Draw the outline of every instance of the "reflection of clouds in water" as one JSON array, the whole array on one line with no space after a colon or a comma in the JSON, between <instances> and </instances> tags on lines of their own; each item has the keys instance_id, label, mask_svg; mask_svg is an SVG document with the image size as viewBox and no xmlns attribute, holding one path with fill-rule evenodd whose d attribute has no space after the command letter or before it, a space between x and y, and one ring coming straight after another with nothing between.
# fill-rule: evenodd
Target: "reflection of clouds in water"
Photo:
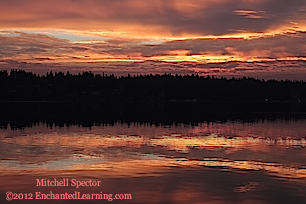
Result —
<instances>
[{"instance_id":1,"label":"reflection of clouds in water","mask_svg":"<svg viewBox=\"0 0 306 204\"><path fill-rule=\"evenodd\" d=\"M290 197L295 196L297 203L305 203L298 199L298 189L306 185L297 182L293 182L289 184L281 180L269 176L259 171L246 174L240 174L236 172L221 172L217 170L204 168L200 169L191 168L187 170L180 168L174 168L170 171L157 176L127 177L122 177L114 179L110 179L105 177L101 177L101 171L85 171L65 172L65 174L55 178L78 178L78 180L85 180L92 179L101 180L101 187L105 193L113 193L122 192L132 194L133 198L130 203L194 203L198 204L201 203L213 204L217 203L224 204L230 204L237 203L242 204L283 203L275 201L275 197L285 196ZM29 175L9 175L2 177L3 181L0 184L0 189L3 191L8 189L20 189L23 187L34 192L41 191L41 187L37 187L30 184L34 178L54 178L55 174L45 175L36 175L33 178L33 172ZM248 184L248 181L256 182L260 184L255 190L244 193L238 193L233 190L243 184ZM27 184L21 187L14 185L9 181L16 180L18 177L18 183ZM82 188L82 193L92 193L94 188ZM60 192L72 190L69 187L61 187ZM262 201L267 199L267 203ZM46 190L48 187L44 187Z\"/></svg>"},{"instance_id":2,"label":"reflection of clouds in water","mask_svg":"<svg viewBox=\"0 0 306 204\"><path fill-rule=\"evenodd\" d=\"M43 174L44 172L66 170L71 171L90 170L100 172L101 176L122 177L130 176L134 177L151 175L152 176L157 176L164 172L167 172L176 167L187 168L201 168L205 167L220 168L223 170L238 170L247 171L251 170L258 171L263 171L278 177L285 178L306 179L306 168L300 168L274 163L255 161L247 161L231 160L220 158L206 158L203 160L192 160L184 158L168 158L161 155L141 155L137 158L120 161L111 161L96 157L91 157L80 155L75 155L68 159L58 160L51 162L46 162L38 164L37 163L21 165L16 161L5 160L1 162L0 174L17 174L38 173ZM31 170L28 172L24 171L26 170Z\"/></svg>"},{"instance_id":3,"label":"reflection of clouds in water","mask_svg":"<svg viewBox=\"0 0 306 204\"><path fill-rule=\"evenodd\" d=\"M273 145L285 147L296 147L294 146L304 147L306 146L306 142L305 138L300 139L284 138L286 139L281 138L273 139L269 138L247 137L234 137L228 138L220 136L215 135L211 135L206 137L177 137L165 136L158 138L151 139L149 144L153 146L161 146L173 150L187 152L190 148L209 149L231 148L230 152L236 151L233 149L240 150L247 148L253 150L264 150L269 146Z\"/></svg>"},{"instance_id":4,"label":"reflection of clouds in water","mask_svg":"<svg viewBox=\"0 0 306 204\"><path fill-rule=\"evenodd\" d=\"M139 159L139 155L151 152L151 154L159 154L167 156L179 156L181 154L188 159L192 158L201 160L204 157L216 157L230 158L233 160L248 160L274 162L286 165L290 165L291 162L296 163L300 166L304 165L303 157L306 153L304 148L306 144L305 138L298 139L288 138L263 138L251 136L249 137L231 137L219 136L214 134L207 136L183 136L177 133L166 136L151 138L145 136L119 135L102 135L91 133L76 134L76 132L69 134L65 132L64 134L54 133L43 133L4 138L0 140L3 147L0 151L2 159L11 158L22 163L37 163L67 159L77 156L84 156L104 158L109 161L118 161L134 159ZM142 155L140 159L144 159Z\"/></svg>"},{"instance_id":5,"label":"reflection of clouds in water","mask_svg":"<svg viewBox=\"0 0 306 204\"><path fill-rule=\"evenodd\" d=\"M247 184L239 186L240 187L236 187L234 191L237 192L242 193L255 190L260 184L261 183L255 182L248 182Z\"/></svg>"},{"instance_id":6,"label":"reflection of clouds in water","mask_svg":"<svg viewBox=\"0 0 306 204\"><path fill-rule=\"evenodd\" d=\"M279 121L267 122L253 123L221 123L199 124L195 126L184 125L158 126L141 125L137 123L129 125L118 123L112 126L94 126L90 128L72 127L55 127L51 129L41 124L32 128L26 128L22 130L0 130L1 160L1 174L20 173L25 171L42 173L50 171L61 171L90 170L104 173L113 177L121 176L158 175L169 171L175 167L188 168L218 167L224 170L246 170L267 172L271 175L284 178L306 178L305 163L304 159L306 142L305 137L305 121L293 121L285 122ZM244 189L253 189L252 185Z\"/></svg>"},{"instance_id":7,"label":"reflection of clouds in water","mask_svg":"<svg viewBox=\"0 0 306 204\"><path fill-rule=\"evenodd\" d=\"M0 138L5 137L9 137L24 136L42 133L44 134L55 133L60 135L67 134L80 134L115 135L143 136L151 138L167 135L176 136L206 136L211 134L215 134L225 136L248 136L272 138L280 137L287 138L287 137L298 138L306 137L305 128L306 124L306 120L292 120L261 120L250 123L245 123L237 121L230 121L221 123L219 122L214 122L206 123L205 121L196 125L176 124L164 126L165 125L152 125L144 123L132 123L128 124L119 122L112 125L111 124L98 126L93 126L90 128L82 127L71 125L62 127L54 126L51 128L41 123L37 124L32 127L25 127L24 129L12 130L8 126L8 129L0 129Z\"/></svg>"},{"instance_id":8,"label":"reflection of clouds in water","mask_svg":"<svg viewBox=\"0 0 306 204\"><path fill-rule=\"evenodd\" d=\"M18 137L4 137L0 138L2 143L15 144L27 147L28 150L33 153L40 147L47 146L56 146L65 148L78 147L84 149L115 147L128 147L139 148L144 145L153 146L160 146L172 150L188 152L189 148L207 149L222 148L236 148L241 149L248 148L258 150L256 147L269 146L273 145L283 147L306 147L306 142L305 138L297 139L290 137L284 138L280 137L274 138L250 136L246 137L239 136L235 137L229 137L213 134L206 136L183 136L180 134L174 134L151 138L145 136L117 135L102 135L91 133L93 134L81 134L73 133L69 134L47 133L48 134L40 133L41 134L25 135ZM40 152L44 150L39 150Z\"/></svg>"}]
</instances>

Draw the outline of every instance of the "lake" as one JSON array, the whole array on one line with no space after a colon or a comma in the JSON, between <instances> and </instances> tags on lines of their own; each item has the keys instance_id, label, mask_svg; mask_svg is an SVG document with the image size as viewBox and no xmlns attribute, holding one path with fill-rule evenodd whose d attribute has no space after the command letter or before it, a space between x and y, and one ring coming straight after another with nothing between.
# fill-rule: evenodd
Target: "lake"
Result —
<instances>
[{"instance_id":1,"label":"lake","mask_svg":"<svg viewBox=\"0 0 306 204\"><path fill-rule=\"evenodd\" d=\"M302 114L291 111L282 114L262 112L243 112L236 117L239 111L225 115L216 111L203 112L194 110L181 118L198 118L192 122L176 121L177 117L158 115L151 118L144 113L154 110L161 114L165 114L165 109L157 108L140 109L127 120L126 115L133 113L121 111L126 109L112 108L113 112L101 112L100 106L91 109L73 108L78 114L69 109L70 104L60 110L53 105L29 104L14 105L6 104L2 111L0 135L0 174L1 178L0 189L0 203L9 203L8 199L12 199L12 203L177 203L197 203L222 204L239 203L243 204L286 203L306 203L306 120ZM168 114L176 111L167 109ZM158 119L167 118L166 122Z\"/></svg>"}]
</instances>

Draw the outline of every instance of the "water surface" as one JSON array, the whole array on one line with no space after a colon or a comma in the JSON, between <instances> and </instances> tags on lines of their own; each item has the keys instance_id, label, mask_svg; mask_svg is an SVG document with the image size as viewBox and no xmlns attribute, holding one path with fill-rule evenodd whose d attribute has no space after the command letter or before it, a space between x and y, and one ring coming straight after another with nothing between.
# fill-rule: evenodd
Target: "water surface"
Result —
<instances>
[{"instance_id":1,"label":"water surface","mask_svg":"<svg viewBox=\"0 0 306 204\"><path fill-rule=\"evenodd\" d=\"M306 119L275 119L273 120L258 120L250 122L245 122L237 120L218 121L212 122L206 121L190 124L157 124L137 122L127 123L118 121L114 123L102 123L88 127L84 127L80 125L66 124L59 126L38 122L28 127L14 128L8 123L5 128L0 129L0 149L1 201L5 200L7 191L26 193L39 191L47 193L51 191L59 193L79 191L83 193L93 193L132 194L132 200L112 200L116 203L293 203L306 203L306 197ZM101 181L102 185L98 187L81 187L77 189L71 186L65 187L36 187L37 179L61 179L65 178L81 180L91 180ZM90 201L72 200L43 200L44 203L60 202L65 203L86 203ZM21 200L10 202L29 203L42 203L42 200ZM106 200L90 200L91 202L110 202Z\"/></svg>"}]
</instances>

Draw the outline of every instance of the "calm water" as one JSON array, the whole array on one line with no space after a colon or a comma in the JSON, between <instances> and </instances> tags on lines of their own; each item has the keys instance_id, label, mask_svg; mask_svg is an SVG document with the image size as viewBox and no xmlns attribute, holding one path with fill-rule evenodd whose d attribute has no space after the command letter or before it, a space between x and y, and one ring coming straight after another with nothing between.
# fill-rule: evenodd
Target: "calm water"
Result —
<instances>
[{"instance_id":1,"label":"calm water","mask_svg":"<svg viewBox=\"0 0 306 204\"><path fill-rule=\"evenodd\" d=\"M108 194L132 194L132 200L113 200L112 203L219 203L278 203L306 203L306 120L278 119L274 120L259 120L247 123L238 121L216 122L204 122L191 125L182 124L168 125L152 125L144 123L126 123L102 124L86 127L76 125L52 126L41 123L37 123L31 127L25 127L21 129L11 128L9 122L5 128L0 129L0 173L1 177L0 188L0 195L1 203L9 203L6 199L6 192L10 191L14 193L32 193L35 199L35 192L62 194L66 192L73 194L76 190L82 194L94 194L102 192ZM15 203L106 203L112 201L104 200L23 200L9 201ZM69 186L45 187L37 186L37 179L48 179L54 182L54 178L60 181L67 177L70 182ZM73 178L82 181L101 181L100 186L85 186L77 188L70 185Z\"/></svg>"}]
</instances>

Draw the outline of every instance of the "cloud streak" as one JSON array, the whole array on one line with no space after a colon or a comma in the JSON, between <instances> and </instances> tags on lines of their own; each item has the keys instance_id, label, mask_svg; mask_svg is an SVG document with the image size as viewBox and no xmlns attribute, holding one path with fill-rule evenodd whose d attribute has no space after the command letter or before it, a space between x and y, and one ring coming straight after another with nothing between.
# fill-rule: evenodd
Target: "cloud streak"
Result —
<instances>
[{"instance_id":1,"label":"cloud streak","mask_svg":"<svg viewBox=\"0 0 306 204\"><path fill-rule=\"evenodd\" d=\"M245 16L245 18L256 19L269 18L263 14L265 14L265 11L260 11L244 10L236 10L235 13L236 15Z\"/></svg>"},{"instance_id":2,"label":"cloud streak","mask_svg":"<svg viewBox=\"0 0 306 204\"><path fill-rule=\"evenodd\" d=\"M263 59L276 59L290 57L306 57L306 33L302 32L256 38L247 40L242 38L198 39L191 39L170 41L155 45L142 44L143 40L119 39L106 39L103 41L96 41L74 42L41 34L30 34L22 32L5 32L0 35L0 42L2 46L0 53L0 59L6 59L25 60L31 62L37 58L44 58L55 59L66 58L71 60L80 59L88 61L95 61L104 58L121 58L143 60L158 60L162 61L170 56L182 58L174 61L189 61L188 57L194 59L190 61L209 61L208 57L217 57L226 59L233 56L234 60L247 61L251 61Z\"/></svg>"}]
</instances>

